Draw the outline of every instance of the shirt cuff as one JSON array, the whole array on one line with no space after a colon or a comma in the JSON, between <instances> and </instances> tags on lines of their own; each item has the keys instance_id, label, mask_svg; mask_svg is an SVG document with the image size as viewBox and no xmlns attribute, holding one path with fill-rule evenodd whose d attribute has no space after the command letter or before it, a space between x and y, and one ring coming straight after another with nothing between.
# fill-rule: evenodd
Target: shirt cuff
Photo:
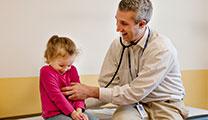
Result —
<instances>
[{"instance_id":1,"label":"shirt cuff","mask_svg":"<svg viewBox=\"0 0 208 120\"><path fill-rule=\"evenodd\" d=\"M99 100L101 100L103 102L111 103L112 101L112 88L99 88Z\"/></svg>"}]
</instances>

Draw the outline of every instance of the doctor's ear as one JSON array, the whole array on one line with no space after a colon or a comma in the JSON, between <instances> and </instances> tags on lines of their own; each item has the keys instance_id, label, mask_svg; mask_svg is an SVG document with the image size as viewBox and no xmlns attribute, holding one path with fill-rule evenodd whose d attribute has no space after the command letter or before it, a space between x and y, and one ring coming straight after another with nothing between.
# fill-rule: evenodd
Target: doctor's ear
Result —
<instances>
[{"instance_id":1,"label":"doctor's ear","mask_svg":"<svg viewBox=\"0 0 208 120\"><path fill-rule=\"evenodd\" d=\"M146 20L141 20L137 23L140 28L144 28L145 27L147 23Z\"/></svg>"}]
</instances>

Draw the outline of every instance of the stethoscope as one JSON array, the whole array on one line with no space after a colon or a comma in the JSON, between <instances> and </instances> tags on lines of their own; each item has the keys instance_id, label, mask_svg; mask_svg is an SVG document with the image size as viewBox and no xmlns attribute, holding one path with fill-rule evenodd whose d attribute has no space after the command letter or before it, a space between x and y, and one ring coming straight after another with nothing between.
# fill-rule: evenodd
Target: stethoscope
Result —
<instances>
[{"instance_id":1,"label":"stethoscope","mask_svg":"<svg viewBox=\"0 0 208 120\"><path fill-rule=\"evenodd\" d=\"M105 88L107 88L113 81L119 70L122 60L125 49L137 44L139 41L139 40L135 42L128 45L125 45L122 41L122 37L120 37L120 43L122 46L122 50L121 55L118 66L113 76L110 81L106 84ZM148 35L144 45L144 48L142 50L141 57L143 55L144 51L146 48L147 47L150 36L150 31L149 27L147 27L148 31ZM133 78L131 70L131 63L129 62L131 62L130 58L130 54L128 54L129 67L130 73L132 79L133 81Z\"/></svg>"}]
</instances>

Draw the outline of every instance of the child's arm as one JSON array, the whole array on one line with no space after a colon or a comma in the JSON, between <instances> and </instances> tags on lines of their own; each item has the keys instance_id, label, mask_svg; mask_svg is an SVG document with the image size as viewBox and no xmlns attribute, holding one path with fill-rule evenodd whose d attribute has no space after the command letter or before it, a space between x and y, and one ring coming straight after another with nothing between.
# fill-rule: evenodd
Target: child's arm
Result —
<instances>
[{"instance_id":1,"label":"child's arm","mask_svg":"<svg viewBox=\"0 0 208 120\"><path fill-rule=\"evenodd\" d=\"M75 66L71 66L71 71L72 75L71 73L72 77L71 75L72 82L75 82L80 83L80 81L78 73ZM78 100L74 101L74 108L77 109L79 108L83 110L81 111L85 110L85 105L84 100Z\"/></svg>"},{"instance_id":2,"label":"child's arm","mask_svg":"<svg viewBox=\"0 0 208 120\"><path fill-rule=\"evenodd\" d=\"M42 87L46 92L49 98L65 115L70 115L74 110L73 106L69 103L65 96L61 93L60 88L59 88L57 79L52 73L51 74L49 69L41 69L40 74L40 87Z\"/></svg>"}]
</instances>

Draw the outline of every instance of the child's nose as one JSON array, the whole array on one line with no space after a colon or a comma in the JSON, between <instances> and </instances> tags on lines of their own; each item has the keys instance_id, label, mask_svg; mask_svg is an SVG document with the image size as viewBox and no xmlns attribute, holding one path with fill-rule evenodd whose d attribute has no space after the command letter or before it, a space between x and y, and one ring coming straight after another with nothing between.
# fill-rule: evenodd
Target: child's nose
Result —
<instances>
[{"instance_id":1,"label":"child's nose","mask_svg":"<svg viewBox=\"0 0 208 120\"><path fill-rule=\"evenodd\" d=\"M67 66L62 70L66 71L70 68Z\"/></svg>"}]
</instances>

